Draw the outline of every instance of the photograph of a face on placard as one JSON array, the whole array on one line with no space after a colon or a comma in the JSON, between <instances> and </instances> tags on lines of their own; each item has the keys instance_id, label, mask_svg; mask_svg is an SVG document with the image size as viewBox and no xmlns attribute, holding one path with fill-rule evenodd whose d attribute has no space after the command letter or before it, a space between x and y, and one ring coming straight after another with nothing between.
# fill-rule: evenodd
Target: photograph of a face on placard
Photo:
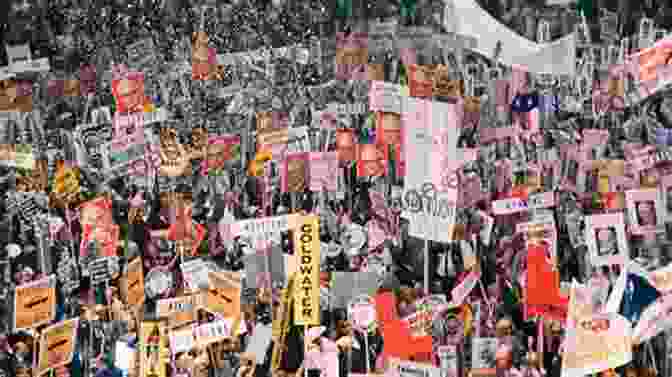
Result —
<instances>
[{"instance_id":1,"label":"photograph of a face on placard","mask_svg":"<svg viewBox=\"0 0 672 377\"><path fill-rule=\"evenodd\" d=\"M599 169L591 164L580 164L578 171L578 175L576 179L577 182L576 187L579 192L586 193L597 192L599 180Z\"/></svg>"},{"instance_id":2,"label":"photograph of a face on placard","mask_svg":"<svg viewBox=\"0 0 672 377\"><path fill-rule=\"evenodd\" d=\"M586 243L590 254L591 266L597 266L623 264L629 259L629 249L625 234L625 226L623 213L614 213L610 214L605 214L586 216L585 221L586 225L585 232Z\"/></svg>"},{"instance_id":3,"label":"photograph of a face on placard","mask_svg":"<svg viewBox=\"0 0 672 377\"><path fill-rule=\"evenodd\" d=\"M660 198L662 202L664 222L668 222L672 221L672 175L667 175L662 177L660 181Z\"/></svg>"},{"instance_id":4,"label":"photograph of a face on placard","mask_svg":"<svg viewBox=\"0 0 672 377\"><path fill-rule=\"evenodd\" d=\"M664 213L665 209L656 189L643 189L641 190L632 190L626 191L626 201L629 218L630 223L633 234L649 234L663 231L665 222Z\"/></svg>"},{"instance_id":5,"label":"photograph of a face on placard","mask_svg":"<svg viewBox=\"0 0 672 377\"><path fill-rule=\"evenodd\" d=\"M496 368L496 352L498 343L496 338L474 338L472 346L472 368Z\"/></svg>"}]
</instances>

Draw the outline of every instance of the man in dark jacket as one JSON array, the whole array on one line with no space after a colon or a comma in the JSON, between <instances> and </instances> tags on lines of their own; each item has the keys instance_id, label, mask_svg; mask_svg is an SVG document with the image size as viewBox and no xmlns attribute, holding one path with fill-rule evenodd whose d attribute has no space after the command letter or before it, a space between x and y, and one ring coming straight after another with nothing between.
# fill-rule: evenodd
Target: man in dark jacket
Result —
<instances>
[{"instance_id":1,"label":"man in dark jacket","mask_svg":"<svg viewBox=\"0 0 672 377\"><path fill-rule=\"evenodd\" d=\"M376 369L376 361L383 349L383 337L377 329L372 333L368 331L366 335L359 331L353 330L345 311L343 309L335 311L334 316L336 327L336 333L337 343L341 351L339 354L340 376L346 376L350 373L366 374ZM369 365L367 366L367 351ZM348 342L344 342L343 339L348 339Z\"/></svg>"}]
</instances>

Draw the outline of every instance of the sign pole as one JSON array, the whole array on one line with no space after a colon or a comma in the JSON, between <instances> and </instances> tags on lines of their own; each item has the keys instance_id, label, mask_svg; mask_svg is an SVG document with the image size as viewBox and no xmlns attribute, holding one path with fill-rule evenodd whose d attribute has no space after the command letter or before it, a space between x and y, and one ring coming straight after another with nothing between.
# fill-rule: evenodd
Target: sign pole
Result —
<instances>
[{"instance_id":1,"label":"sign pole","mask_svg":"<svg viewBox=\"0 0 672 377\"><path fill-rule=\"evenodd\" d=\"M429 251L429 240L425 239L424 244L424 290L426 295L429 295L430 289L429 291L430 280Z\"/></svg>"}]
</instances>

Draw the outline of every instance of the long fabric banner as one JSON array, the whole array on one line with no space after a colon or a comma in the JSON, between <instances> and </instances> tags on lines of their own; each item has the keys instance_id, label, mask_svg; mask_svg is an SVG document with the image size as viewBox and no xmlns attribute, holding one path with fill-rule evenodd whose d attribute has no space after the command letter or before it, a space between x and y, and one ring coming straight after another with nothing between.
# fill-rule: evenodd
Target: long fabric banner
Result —
<instances>
[{"instance_id":1,"label":"long fabric banner","mask_svg":"<svg viewBox=\"0 0 672 377\"><path fill-rule=\"evenodd\" d=\"M298 259L297 279L294 291L295 299L294 324L301 325L320 325L320 320L319 316L320 312L319 306L320 304L320 282L319 278L320 270L320 252L319 225L317 216L307 216L300 220L300 224L294 232L294 236L295 254Z\"/></svg>"}]
</instances>

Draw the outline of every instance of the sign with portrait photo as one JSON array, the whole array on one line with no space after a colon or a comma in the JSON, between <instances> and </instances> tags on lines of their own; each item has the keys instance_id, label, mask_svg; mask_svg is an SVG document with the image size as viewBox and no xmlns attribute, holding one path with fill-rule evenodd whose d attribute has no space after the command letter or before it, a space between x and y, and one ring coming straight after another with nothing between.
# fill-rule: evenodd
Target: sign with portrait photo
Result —
<instances>
[{"instance_id":1,"label":"sign with portrait photo","mask_svg":"<svg viewBox=\"0 0 672 377\"><path fill-rule=\"evenodd\" d=\"M665 210L657 189L644 189L640 190L628 190L625 194L630 227L631 231L635 234L653 234L664 231Z\"/></svg>"},{"instance_id":2,"label":"sign with portrait photo","mask_svg":"<svg viewBox=\"0 0 672 377\"><path fill-rule=\"evenodd\" d=\"M661 178L660 185L660 194L665 218L665 222L672 222L672 175L666 175Z\"/></svg>"},{"instance_id":3,"label":"sign with portrait photo","mask_svg":"<svg viewBox=\"0 0 672 377\"><path fill-rule=\"evenodd\" d=\"M498 342L496 338L474 338L472 341L472 368L496 368L496 360L495 356L497 350Z\"/></svg>"},{"instance_id":4,"label":"sign with portrait photo","mask_svg":"<svg viewBox=\"0 0 672 377\"><path fill-rule=\"evenodd\" d=\"M585 217L585 236L590 256L592 266L598 266L618 264L621 265L626 263L629 259L629 247L626 239L625 230L624 217L623 213L610 213L606 214L594 215Z\"/></svg>"}]
</instances>

